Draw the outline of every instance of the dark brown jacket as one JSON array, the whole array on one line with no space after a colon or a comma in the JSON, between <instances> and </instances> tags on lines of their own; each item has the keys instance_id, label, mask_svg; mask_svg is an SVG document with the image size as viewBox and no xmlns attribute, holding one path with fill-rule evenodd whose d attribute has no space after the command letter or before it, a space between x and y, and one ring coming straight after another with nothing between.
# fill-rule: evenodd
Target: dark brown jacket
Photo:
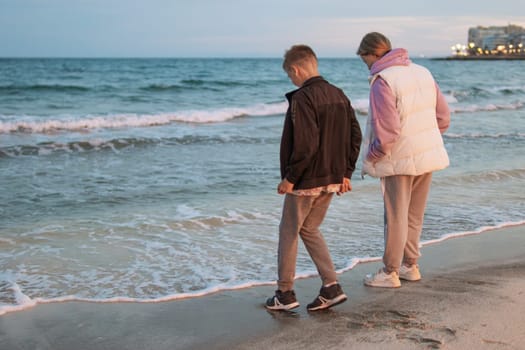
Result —
<instances>
[{"instance_id":1,"label":"dark brown jacket","mask_svg":"<svg viewBox=\"0 0 525 350\"><path fill-rule=\"evenodd\" d=\"M308 80L298 89L286 94L289 105L284 124L280 150L281 178L289 181L294 184L294 189L306 189L333 184L343 183L343 177L351 178L359 153L361 141L361 130L350 102L342 90L329 83L319 75Z\"/></svg>"}]
</instances>

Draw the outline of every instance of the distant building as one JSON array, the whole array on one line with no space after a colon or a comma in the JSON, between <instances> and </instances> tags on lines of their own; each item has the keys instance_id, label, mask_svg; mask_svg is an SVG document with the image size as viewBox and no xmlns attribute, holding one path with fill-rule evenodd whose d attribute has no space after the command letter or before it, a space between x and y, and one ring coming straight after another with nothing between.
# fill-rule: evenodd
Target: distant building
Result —
<instances>
[{"instance_id":1,"label":"distant building","mask_svg":"<svg viewBox=\"0 0 525 350\"><path fill-rule=\"evenodd\" d=\"M507 26L492 26L488 27L478 26L473 28L469 28L468 35L468 46L460 46L459 44L452 47L455 56L471 56L494 55L525 55L525 49L523 46L525 42L525 28L515 25L510 24Z\"/></svg>"}]
</instances>

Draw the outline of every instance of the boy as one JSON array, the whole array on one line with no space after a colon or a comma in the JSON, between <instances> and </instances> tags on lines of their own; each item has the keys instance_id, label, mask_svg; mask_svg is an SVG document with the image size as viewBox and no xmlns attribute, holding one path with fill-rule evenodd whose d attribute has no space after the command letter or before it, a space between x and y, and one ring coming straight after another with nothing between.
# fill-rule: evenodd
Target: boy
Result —
<instances>
[{"instance_id":1,"label":"boy","mask_svg":"<svg viewBox=\"0 0 525 350\"><path fill-rule=\"evenodd\" d=\"M283 68L292 82L299 88L285 95L290 105L285 118L280 150L281 178L277 191L285 196L279 231L278 262L278 289L273 297L266 300L266 308L273 310L289 310L299 306L293 288L296 264L298 240L300 236L317 269L323 283L318 297L306 307L310 311L321 310L344 302L347 298L337 280L335 269L325 241L319 229L324 218L334 193L341 194L351 190L351 177L359 154L361 139L361 131L350 102L341 89L332 85L319 75L317 58L313 50L305 45L294 45L284 55Z\"/></svg>"}]
</instances>

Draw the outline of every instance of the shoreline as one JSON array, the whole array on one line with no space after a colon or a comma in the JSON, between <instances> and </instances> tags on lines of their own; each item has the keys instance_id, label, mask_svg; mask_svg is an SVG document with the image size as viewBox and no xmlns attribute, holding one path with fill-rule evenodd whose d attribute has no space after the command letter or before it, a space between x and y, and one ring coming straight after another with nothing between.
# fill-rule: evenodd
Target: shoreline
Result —
<instances>
[{"instance_id":1,"label":"shoreline","mask_svg":"<svg viewBox=\"0 0 525 350\"><path fill-rule=\"evenodd\" d=\"M80 302L98 304L107 304L120 303L125 304L134 303L149 304L180 301L183 300L207 297L217 293L234 291L238 291L250 288L256 288L276 285L275 281L256 281L237 285L227 286L214 286L207 289L191 293L183 293L168 295L152 299L143 299L127 297L114 297L106 299L94 299L84 298L68 295L51 299L39 298L30 299L20 291L16 290L17 299L23 300L27 300L25 304L11 305L7 305L0 309L0 318L5 315L18 312L25 312L41 305L50 304L57 304L73 302ZM429 245L438 244L448 240L474 235L483 234L487 232L519 226L525 226L525 221L521 221L499 224L501 225L481 227L475 230L445 234L438 238L421 242L421 248ZM381 257L358 257L351 259L352 263L348 266L337 270L337 274L340 275L351 271L359 265L381 261ZM308 279L318 277L316 272L309 273L305 272L296 276L296 280Z\"/></svg>"},{"instance_id":2,"label":"shoreline","mask_svg":"<svg viewBox=\"0 0 525 350\"><path fill-rule=\"evenodd\" d=\"M483 232L423 246L420 265L424 280L416 283L403 283L401 288L394 290L367 288L362 285L363 276L378 269L381 265L380 261L359 264L351 270L340 275L339 280L349 298L347 302L332 309L317 313L308 313L304 307L317 295L320 285L317 277L297 280L295 288L301 306L294 312L267 312L263 305L265 298L272 295L275 286L262 286L237 290L222 291L207 296L160 303L90 303L74 301L64 303L42 304L23 312L15 312L0 316L0 347L12 349L201 349L253 349L334 348L349 347L363 349L376 348L382 344L392 349L440 347L445 344L452 349L464 349L471 345L480 348L497 345L512 349L525 342L520 325L524 325L525 305L524 295L525 275L525 224Z\"/></svg>"}]
</instances>

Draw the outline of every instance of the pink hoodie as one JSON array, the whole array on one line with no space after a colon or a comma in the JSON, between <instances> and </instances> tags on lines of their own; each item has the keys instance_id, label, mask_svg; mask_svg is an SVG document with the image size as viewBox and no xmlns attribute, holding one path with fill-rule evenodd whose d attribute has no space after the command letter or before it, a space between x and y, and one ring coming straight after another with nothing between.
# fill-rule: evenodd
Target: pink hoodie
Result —
<instances>
[{"instance_id":1,"label":"pink hoodie","mask_svg":"<svg viewBox=\"0 0 525 350\"><path fill-rule=\"evenodd\" d=\"M393 146L399 138L401 129L400 122L400 118L396 106L396 97L386 82L379 76L372 84L370 90L370 112L372 117L371 122L375 137L375 139L371 140L367 156L367 160L374 161L383 157ZM405 49L398 48L392 50L373 64L370 70L372 76L391 66L407 66L412 63ZM448 105L436 82L435 85L437 94L436 109L436 118L441 133L443 133L448 129L450 122L450 113Z\"/></svg>"}]
</instances>

